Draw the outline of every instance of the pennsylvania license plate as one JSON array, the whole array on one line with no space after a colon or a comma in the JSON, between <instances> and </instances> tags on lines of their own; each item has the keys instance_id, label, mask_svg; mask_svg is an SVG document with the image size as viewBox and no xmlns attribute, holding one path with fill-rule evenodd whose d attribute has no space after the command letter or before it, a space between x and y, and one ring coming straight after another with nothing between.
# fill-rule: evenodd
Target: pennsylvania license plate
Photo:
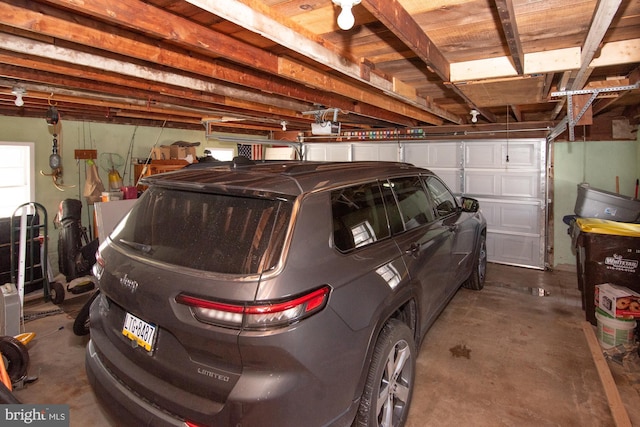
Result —
<instances>
[{"instance_id":1,"label":"pennsylvania license plate","mask_svg":"<svg viewBox=\"0 0 640 427\"><path fill-rule=\"evenodd\" d=\"M134 316L129 313L126 313L123 327L122 334L138 344L150 352L153 347L156 330L156 326Z\"/></svg>"}]
</instances>

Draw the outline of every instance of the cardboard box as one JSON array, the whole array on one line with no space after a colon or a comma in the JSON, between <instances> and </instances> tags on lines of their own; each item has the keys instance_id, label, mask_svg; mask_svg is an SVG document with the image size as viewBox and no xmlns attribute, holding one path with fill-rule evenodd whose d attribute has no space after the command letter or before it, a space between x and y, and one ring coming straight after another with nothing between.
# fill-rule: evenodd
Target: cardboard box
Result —
<instances>
[{"instance_id":1,"label":"cardboard box","mask_svg":"<svg viewBox=\"0 0 640 427\"><path fill-rule=\"evenodd\" d=\"M196 157L196 152L195 147L181 147L176 145L172 145L168 148L170 148L170 159L185 159L188 155L192 155L194 161Z\"/></svg>"},{"instance_id":2,"label":"cardboard box","mask_svg":"<svg viewBox=\"0 0 640 427\"><path fill-rule=\"evenodd\" d=\"M171 151L169 146L161 146L159 147L154 147L151 154L151 159L154 160L169 160L171 157Z\"/></svg>"},{"instance_id":3,"label":"cardboard box","mask_svg":"<svg viewBox=\"0 0 640 427\"><path fill-rule=\"evenodd\" d=\"M595 294L595 306L612 317L617 318L640 318L640 294L637 293L625 287L615 285L608 283L596 285Z\"/></svg>"}]
</instances>

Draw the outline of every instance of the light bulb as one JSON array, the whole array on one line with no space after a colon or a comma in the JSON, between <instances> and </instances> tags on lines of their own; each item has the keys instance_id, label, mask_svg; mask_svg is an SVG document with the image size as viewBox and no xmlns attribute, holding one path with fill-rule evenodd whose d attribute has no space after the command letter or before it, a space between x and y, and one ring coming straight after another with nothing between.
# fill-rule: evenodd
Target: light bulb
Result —
<instances>
[{"instance_id":1,"label":"light bulb","mask_svg":"<svg viewBox=\"0 0 640 427\"><path fill-rule=\"evenodd\" d=\"M352 4L342 4L341 7L342 9L337 19L337 23L339 27L343 30L348 30L352 28L355 22L355 18L354 17L351 10Z\"/></svg>"},{"instance_id":2,"label":"light bulb","mask_svg":"<svg viewBox=\"0 0 640 427\"><path fill-rule=\"evenodd\" d=\"M16 97L15 101L14 102L16 106L20 107L24 105L23 94L25 93L23 88L15 88L12 92Z\"/></svg>"}]
</instances>

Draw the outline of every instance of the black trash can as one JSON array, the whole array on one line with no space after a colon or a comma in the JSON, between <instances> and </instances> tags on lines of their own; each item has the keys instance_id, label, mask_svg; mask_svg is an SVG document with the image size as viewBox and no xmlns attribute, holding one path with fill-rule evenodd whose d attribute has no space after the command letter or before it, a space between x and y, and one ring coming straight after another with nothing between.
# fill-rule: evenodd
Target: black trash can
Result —
<instances>
[{"instance_id":1,"label":"black trash can","mask_svg":"<svg viewBox=\"0 0 640 427\"><path fill-rule=\"evenodd\" d=\"M572 234L576 236L575 240L578 281L578 286L582 293L582 303L585 314L586 320L596 326L595 307L594 298L596 285L607 283L625 287L640 294L640 224L624 223L593 218L578 218L575 222L576 228Z\"/></svg>"}]
</instances>

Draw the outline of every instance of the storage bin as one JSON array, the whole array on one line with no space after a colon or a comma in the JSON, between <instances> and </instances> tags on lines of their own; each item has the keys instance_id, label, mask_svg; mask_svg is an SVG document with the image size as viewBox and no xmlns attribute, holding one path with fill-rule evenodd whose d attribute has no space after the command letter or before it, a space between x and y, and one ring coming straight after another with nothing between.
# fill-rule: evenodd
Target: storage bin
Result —
<instances>
[{"instance_id":1,"label":"storage bin","mask_svg":"<svg viewBox=\"0 0 640 427\"><path fill-rule=\"evenodd\" d=\"M588 183L578 184L578 193L574 211L576 215L585 218L600 218L615 221L632 223L640 221L640 200L614 193L590 187Z\"/></svg>"},{"instance_id":2,"label":"storage bin","mask_svg":"<svg viewBox=\"0 0 640 427\"><path fill-rule=\"evenodd\" d=\"M609 283L628 288L635 292L640 293L640 224L630 224L592 218L577 218L575 224L579 231L576 240L576 251L578 282L578 286L582 294L582 306L585 311L585 319L596 326L595 307L595 289L598 284Z\"/></svg>"}]
</instances>

